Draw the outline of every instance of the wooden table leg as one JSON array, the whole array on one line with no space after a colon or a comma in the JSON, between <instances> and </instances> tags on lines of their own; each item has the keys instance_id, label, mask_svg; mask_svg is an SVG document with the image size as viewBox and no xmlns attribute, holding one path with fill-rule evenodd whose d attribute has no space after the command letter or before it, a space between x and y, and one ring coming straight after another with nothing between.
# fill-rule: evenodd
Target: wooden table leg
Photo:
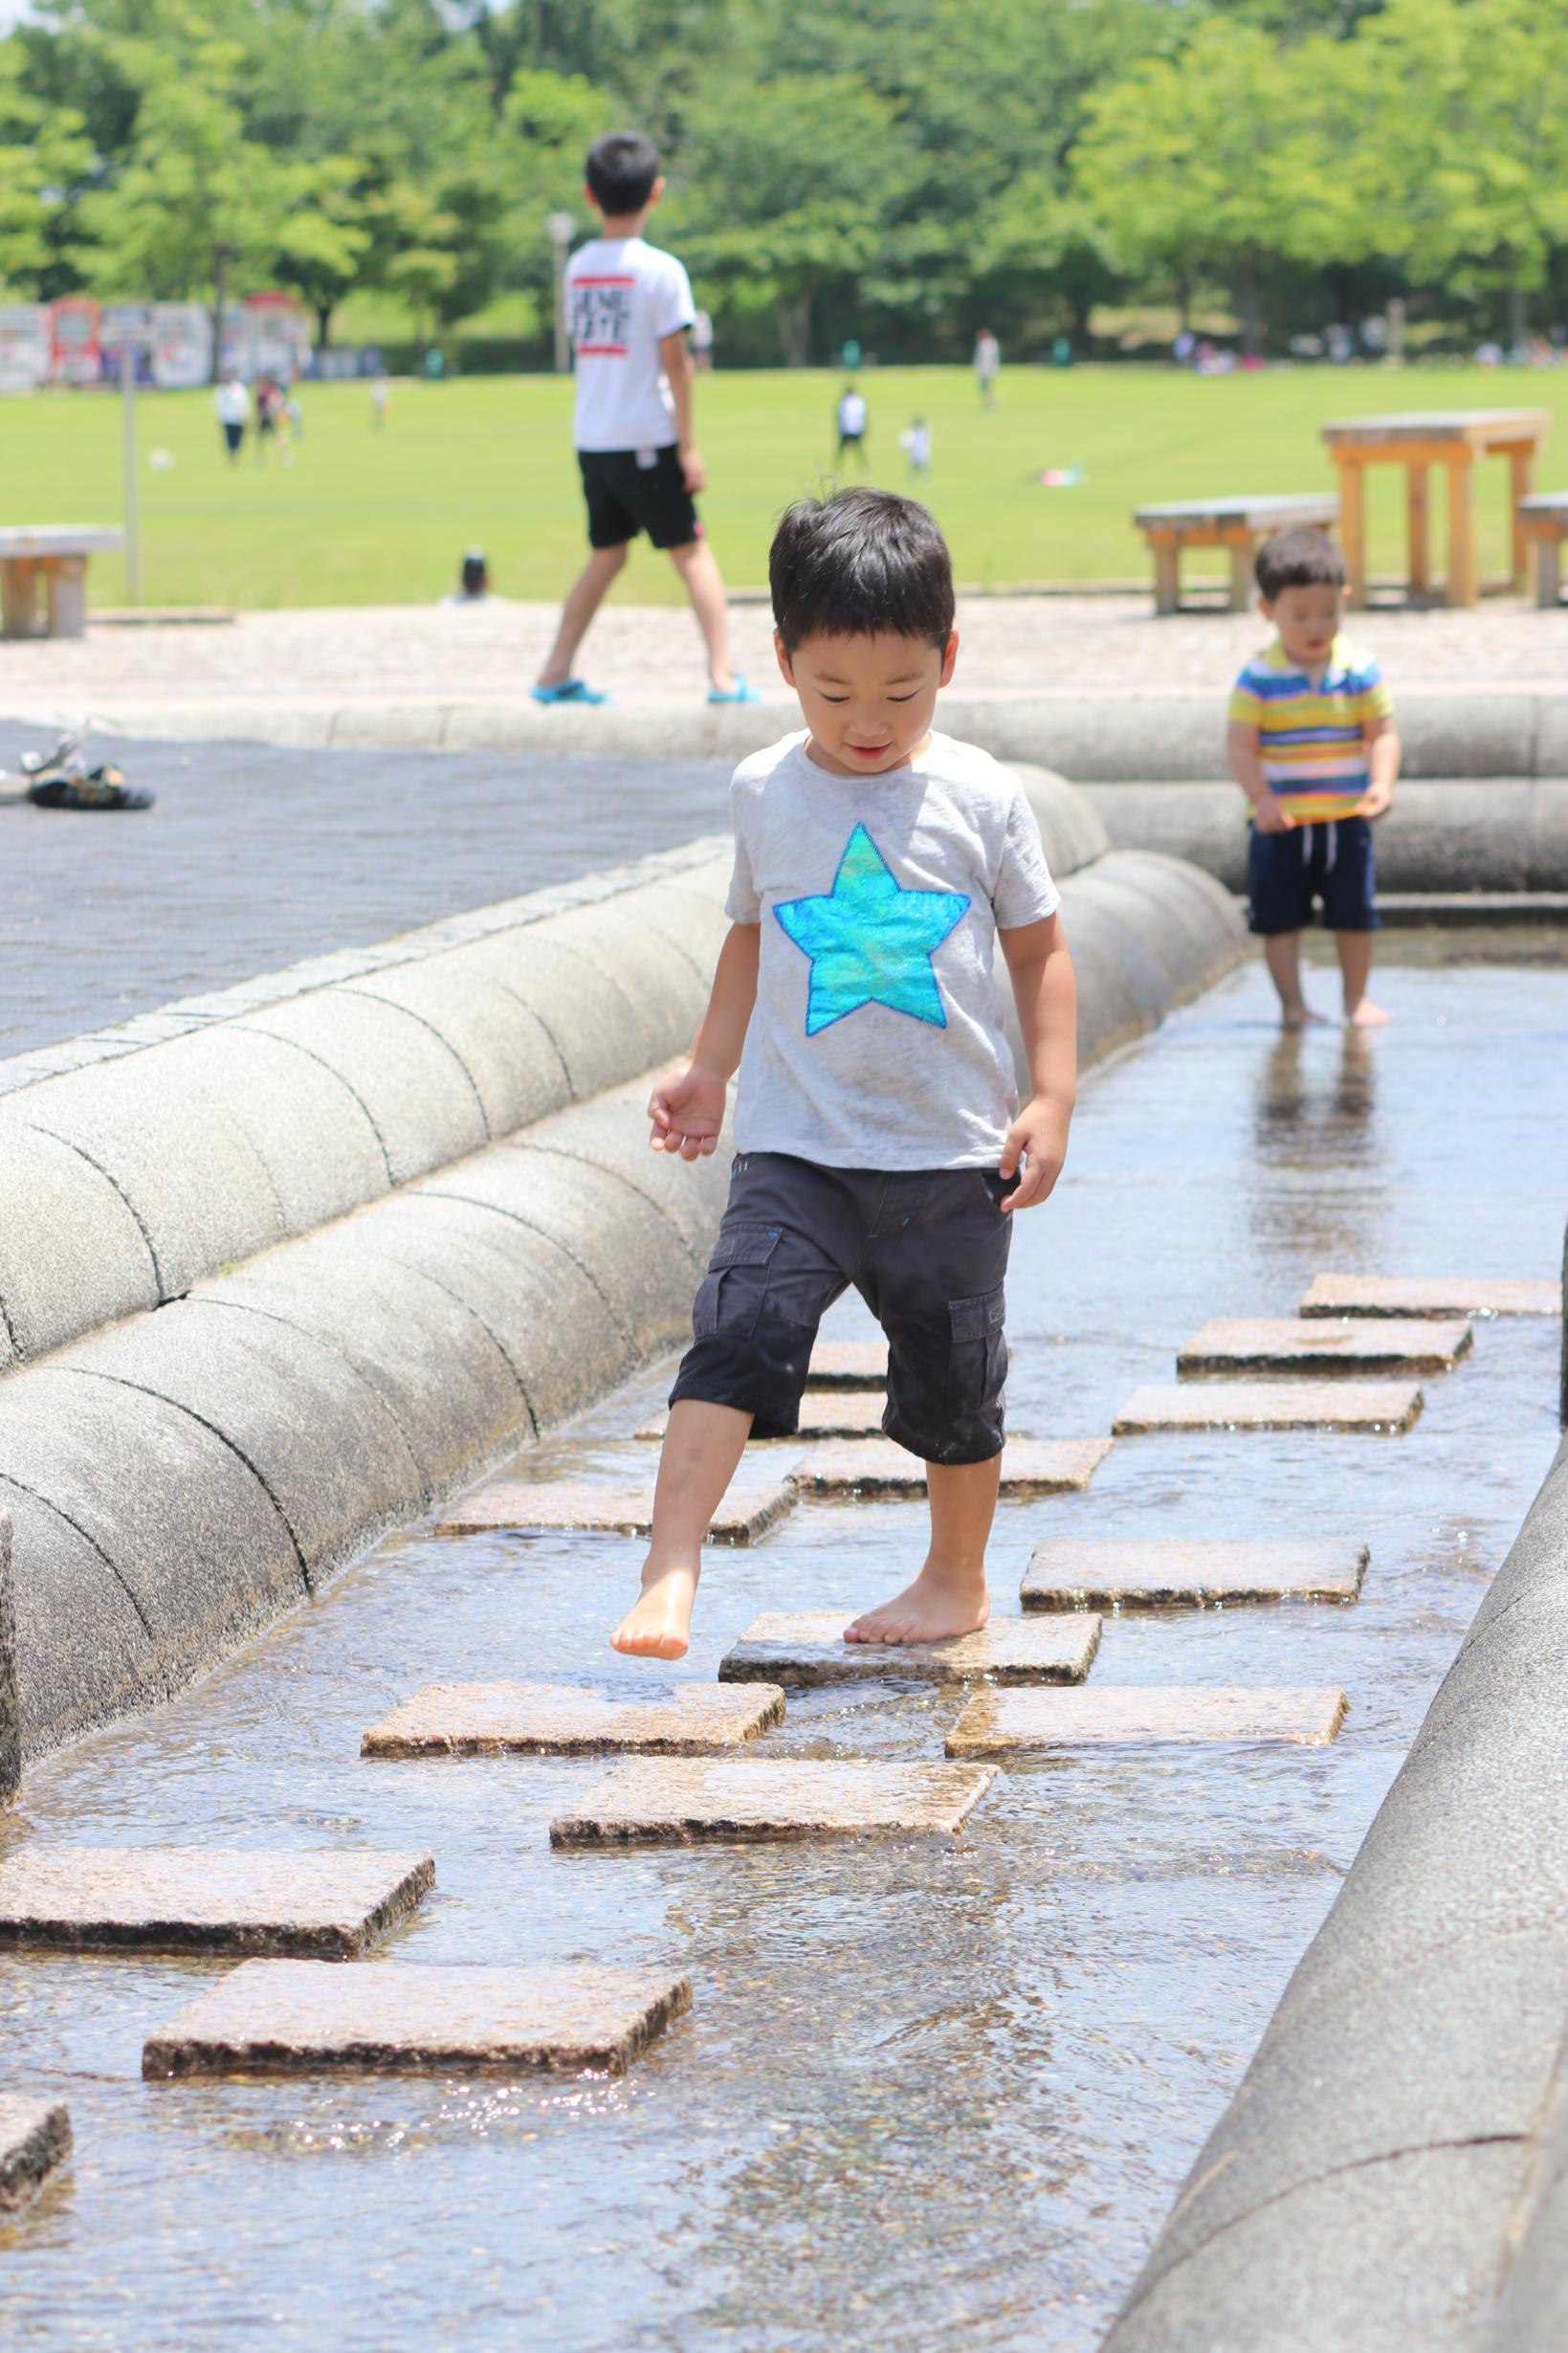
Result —
<instances>
[{"instance_id":1,"label":"wooden table leg","mask_svg":"<svg viewBox=\"0 0 1568 2353\"><path fill-rule=\"evenodd\" d=\"M33 633L35 624L36 593L35 564L32 558L12 558L0 563L0 634L7 638L28 637Z\"/></svg>"},{"instance_id":2,"label":"wooden table leg","mask_svg":"<svg viewBox=\"0 0 1568 2353\"><path fill-rule=\"evenodd\" d=\"M1336 457L1339 487L1339 536L1347 569L1348 602L1355 608L1365 604L1365 576L1363 469L1353 457Z\"/></svg>"},{"instance_id":3,"label":"wooden table leg","mask_svg":"<svg viewBox=\"0 0 1568 2353\"><path fill-rule=\"evenodd\" d=\"M46 559L44 565L48 623L47 633L53 637L79 637L85 634L87 560L84 556L62 556Z\"/></svg>"},{"instance_id":4,"label":"wooden table leg","mask_svg":"<svg viewBox=\"0 0 1568 2353\"><path fill-rule=\"evenodd\" d=\"M1426 591L1430 582L1429 468L1426 464L1412 464L1407 467L1408 584L1412 595Z\"/></svg>"},{"instance_id":5,"label":"wooden table leg","mask_svg":"<svg viewBox=\"0 0 1568 2353\"><path fill-rule=\"evenodd\" d=\"M1448 460L1448 552L1447 602L1449 607L1471 607L1477 604L1479 589L1473 506L1473 462L1469 451Z\"/></svg>"},{"instance_id":6,"label":"wooden table leg","mask_svg":"<svg viewBox=\"0 0 1568 2353\"><path fill-rule=\"evenodd\" d=\"M1155 563L1155 606L1157 616L1175 614L1179 607L1180 593L1179 544L1175 532L1161 532L1149 535Z\"/></svg>"},{"instance_id":7,"label":"wooden table leg","mask_svg":"<svg viewBox=\"0 0 1568 2353\"><path fill-rule=\"evenodd\" d=\"M1529 495L1533 487L1535 448L1532 443L1513 445L1510 450L1513 541L1513 570L1516 582L1523 582L1527 574L1529 558L1524 523L1520 509L1520 500Z\"/></svg>"},{"instance_id":8,"label":"wooden table leg","mask_svg":"<svg viewBox=\"0 0 1568 2353\"><path fill-rule=\"evenodd\" d=\"M1244 613L1250 610L1253 582L1253 544L1251 534L1248 533L1229 543L1230 584L1229 610Z\"/></svg>"},{"instance_id":9,"label":"wooden table leg","mask_svg":"<svg viewBox=\"0 0 1568 2353\"><path fill-rule=\"evenodd\" d=\"M1560 569L1561 543L1556 532L1541 532L1535 540L1535 602L1538 608L1555 610L1560 602Z\"/></svg>"}]
</instances>

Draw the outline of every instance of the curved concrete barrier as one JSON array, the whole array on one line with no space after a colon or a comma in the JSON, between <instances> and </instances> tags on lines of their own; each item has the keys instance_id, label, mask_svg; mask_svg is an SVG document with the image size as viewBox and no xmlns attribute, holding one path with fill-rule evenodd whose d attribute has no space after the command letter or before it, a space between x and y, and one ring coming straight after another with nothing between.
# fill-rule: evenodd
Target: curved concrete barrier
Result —
<instances>
[{"instance_id":1,"label":"curved concrete barrier","mask_svg":"<svg viewBox=\"0 0 1568 2353\"><path fill-rule=\"evenodd\" d=\"M1379 888L1401 893L1568 891L1568 785L1501 775L1489 779L1439 783L1401 782L1394 808L1377 829ZM1203 867L1235 892L1245 889L1248 833L1240 792L1234 785L1169 782L1098 785L1083 788L1113 845L1156 849Z\"/></svg>"},{"instance_id":2,"label":"curved concrete barrier","mask_svg":"<svg viewBox=\"0 0 1568 2353\"><path fill-rule=\"evenodd\" d=\"M1568 2317L1568 1442L1562 1447L1324 1924L1292 1980L1242 2085L1205 2145L1108 2340L1108 2353L1560 2353Z\"/></svg>"},{"instance_id":3,"label":"curved concrete barrier","mask_svg":"<svg viewBox=\"0 0 1568 2353\"><path fill-rule=\"evenodd\" d=\"M30 1755L174 1691L329 1577L356 1552L680 1342L726 1186L723 1155L691 1168L648 1151L644 1072L683 1046L700 1012L722 923L728 859L710 845L606 878L575 906L518 901L328 966L295 994L285 974L159 1019L175 1033L12 1089L0 1103L0 1508L14 1521L16 1647L22 1742ZM1245 940L1231 899L1210 877L1154 855L1100 852L1098 823L1059 778L1027 779L1061 871L1067 924L1081 967L1080 1035L1086 1063L1149 1027L1233 963Z\"/></svg>"},{"instance_id":4,"label":"curved concrete barrier","mask_svg":"<svg viewBox=\"0 0 1568 2353\"><path fill-rule=\"evenodd\" d=\"M238 738L298 746L357 746L738 760L770 744L796 721L793 708L778 700L744 707L649 701L589 710L509 702L279 706L276 699L157 702L121 697L108 716L114 725L146 736L215 740ZM1218 781L1225 777L1224 732L1228 671L1217 664L1213 685L1129 690L1119 686L943 696L938 715L942 728L1012 763L1037 762L1080 783L1141 780ZM1568 779L1568 693L1550 685L1446 686L1425 684L1400 689L1399 713L1408 775L1430 778L1497 775Z\"/></svg>"}]
</instances>

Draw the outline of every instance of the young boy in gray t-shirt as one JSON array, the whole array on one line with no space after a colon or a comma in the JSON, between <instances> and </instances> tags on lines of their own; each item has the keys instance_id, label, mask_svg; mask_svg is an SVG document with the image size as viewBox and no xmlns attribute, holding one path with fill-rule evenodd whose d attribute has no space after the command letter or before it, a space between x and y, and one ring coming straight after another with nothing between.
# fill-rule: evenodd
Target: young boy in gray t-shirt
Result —
<instances>
[{"instance_id":1,"label":"young boy in gray t-shirt","mask_svg":"<svg viewBox=\"0 0 1568 2353\"><path fill-rule=\"evenodd\" d=\"M737 1065L736 1156L728 1205L694 1313L694 1339L674 1387L640 1599L611 1638L618 1651L671 1659L685 1654L704 1537L748 1437L792 1434L820 1316L852 1283L889 1337L886 1434L926 1461L932 1543L907 1589L847 1629L850 1642L931 1642L979 1629L989 1612L983 1567L1004 1445L1004 1284L1013 1211L1048 1198L1064 1161L1075 1085L1074 979L1036 822L1018 779L983 751L931 731L937 694L952 677L958 649L950 557L932 516L911 499L857 488L795 505L779 525L770 565L779 665L799 695L807 728L740 765L731 789L736 846L726 941L691 1057L658 1084L651 1100L653 1146L692 1160L714 1151ZM1032 1087L1020 1108L994 966L999 941L1014 994Z\"/></svg>"}]
</instances>

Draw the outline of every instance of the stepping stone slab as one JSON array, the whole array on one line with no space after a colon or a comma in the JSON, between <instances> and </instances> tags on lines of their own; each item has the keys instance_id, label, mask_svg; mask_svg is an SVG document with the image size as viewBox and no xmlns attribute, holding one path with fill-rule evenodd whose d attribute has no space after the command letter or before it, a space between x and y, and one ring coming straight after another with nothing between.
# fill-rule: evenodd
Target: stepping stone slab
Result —
<instances>
[{"instance_id":1,"label":"stepping stone slab","mask_svg":"<svg viewBox=\"0 0 1568 2353\"><path fill-rule=\"evenodd\" d=\"M1020 1587L1024 1609L1075 1610L1276 1602L1291 1599L1350 1604L1358 1598L1370 1552L1364 1545L1320 1542L1197 1542L1179 1540L1051 1539L1037 1546Z\"/></svg>"},{"instance_id":2,"label":"stepping stone slab","mask_svg":"<svg viewBox=\"0 0 1568 2353\"><path fill-rule=\"evenodd\" d=\"M888 1349L886 1339L881 1337L861 1341L819 1341L812 1351L806 1380L806 1389L886 1387Z\"/></svg>"},{"instance_id":3,"label":"stepping stone slab","mask_svg":"<svg viewBox=\"0 0 1568 2353\"><path fill-rule=\"evenodd\" d=\"M151 2079L240 2072L298 2075L351 2070L624 2071L632 2058L691 2004L690 1983L682 1974L594 1965L394 1965L347 1970L318 1962L256 1960L226 1975L149 2037L143 2052L143 2075Z\"/></svg>"},{"instance_id":4,"label":"stepping stone slab","mask_svg":"<svg viewBox=\"0 0 1568 2353\"><path fill-rule=\"evenodd\" d=\"M866 1834L953 1833L960 1828L994 1778L991 1768L950 1765L898 1765L748 1759L707 1763L631 1763L609 1771L587 1792L577 1810L551 1822L552 1847L607 1847L851 1837Z\"/></svg>"},{"instance_id":5,"label":"stepping stone slab","mask_svg":"<svg viewBox=\"0 0 1568 2353\"><path fill-rule=\"evenodd\" d=\"M1562 1294L1557 1280L1495 1278L1396 1278L1322 1273L1314 1276L1300 1304L1303 1317L1347 1316L1409 1318L1484 1315L1561 1315Z\"/></svg>"},{"instance_id":6,"label":"stepping stone slab","mask_svg":"<svg viewBox=\"0 0 1568 2353\"><path fill-rule=\"evenodd\" d=\"M13 2212L36 2196L50 2176L69 2157L72 2140L68 2110L63 2102L0 2092L0 2215Z\"/></svg>"},{"instance_id":7,"label":"stepping stone slab","mask_svg":"<svg viewBox=\"0 0 1568 2353\"><path fill-rule=\"evenodd\" d=\"M106 1849L30 1844L0 1865L0 1945L308 1955L337 1960L356 1957L416 1906L434 1881L434 1862L429 1854L322 1850L252 1852L193 1849Z\"/></svg>"},{"instance_id":8,"label":"stepping stone slab","mask_svg":"<svg viewBox=\"0 0 1568 2353\"><path fill-rule=\"evenodd\" d=\"M754 1620L718 1666L719 1682L765 1681L783 1685L812 1685L858 1679L903 1680L947 1683L987 1678L1003 1684L1081 1681L1093 1661L1101 1632L1098 1619L1079 1612L1052 1621L994 1620L980 1632L936 1643L897 1645L844 1642L844 1629L851 1620L841 1612L763 1615Z\"/></svg>"},{"instance_id":9,"label":"stepping stone slab","mask_svg":"<svg viewBox=\"0 0 1568 2353\"><path fill-rule=\"evenodd\" d=\"M826 1445L804 1458L788 1473L791 1483L802 1492L819 1495L919 1496L926 1491L926 1464L892 1441L868 1439ZM1109 1438L1087 1438L1049 1441L1021 1438L1008 1441L1002 1460L1001 1492L1005 1498L1082 1490L1112 1447Z\"/></svg>"},{"instance_id":10,"label":"stepping stone slab","mask_svg":"<svg viewBox=\"0 0 1568 2353\"><path fill-rule=\"evenodd\" d=\"M1275 1380L1193 1383L1170 1387L1149 1386L1135 1390L1118 1411L1113 1425L1115 1436L1172 1430L1226 1429L1284 1430L1312 1428L1395 1432L1409 1429L1421 1411L1424 1394L1415 1383Z\"/></svg>"},{"instance_id":11,"label":"stepping stone slab","mask_svg":"<svg viewBox=\"0 0 1568 2353\"><path fill-rule=\"evenodd\" d=\"M526 1482L498 1481L450 1508L437 1524L437 1535L462 1535L497 1531L524 1535L565 1531L603 1532L646 1538L651 1527L652 1489L614 1490L569 1482ZM742 1545L756 1541L794 1506L796 1491L785 1481L727 1495L713 1521L708 1542Z\"/></svg>"},{"instance_id":12,"label":"stepping stone slab","mask_svg":"<svg viewBox=\"0 0 1568 2353\"><path fill-rule=\"evenodd\" d=\"M1315 1318L1285 1321L1217 1320L1207 1322L1179 1352L1176 1368L1181 1377L1239 1371L1380 1374L1447 1371L1471 1345L1471 1328L1467 1320L1423 1321L1397 1318L1339 1319Z\"/></svg>"},{"instance_id":13,"label":"stepping stone slab","mask_svg":"<svg viewBox=\"0 0 1568 2353\"><path fill-rule=\"evenodd\" d=\"M760 1441L765 1444L785 1445L804 1440L851 1438L880 1432L887 1400L883 1391L847 1391L806 1395L800 1409L797 1432L786 1436ZM662 1440L668 1428L669 1415L666 1410L640 1426L635 1434L641 1440Z\"/></svg>"},{"instance_id":14,"label":"stepping stone slab","mask_svg":"<svg viewBox=\"0 0 1568 2353\"><path fill-rule=\"evenodd\" d=\"M628 1751L696 1755L736 1748L784 1719L784 1690L764 1684L742 1693L683 1683L666 1699L623 1699L571 1687L505 1681L429 1685L364 1734L361 1753L366 1757L485 1756L522 1752L572 1754Z\"/></svg>"},{"instance_id":15,"label":"stepping stone slab","mask_svg":"<svg viewBox=\"0 0 1568 2353\"><path fill-rule=\"evenodd\" d=\"M1336 1689L1263 1689L1182 1687L1115 1687L1096 1683L1080 1692L1038 1690L976 1693L968 1701L945 1743L948 1756L988 1758L1083 1745L1117 1743L1159 1744L1229 1741L1325 1744L1335 1739L1348 1708L1345 1693Z\"/></svg>"}]
</instances>

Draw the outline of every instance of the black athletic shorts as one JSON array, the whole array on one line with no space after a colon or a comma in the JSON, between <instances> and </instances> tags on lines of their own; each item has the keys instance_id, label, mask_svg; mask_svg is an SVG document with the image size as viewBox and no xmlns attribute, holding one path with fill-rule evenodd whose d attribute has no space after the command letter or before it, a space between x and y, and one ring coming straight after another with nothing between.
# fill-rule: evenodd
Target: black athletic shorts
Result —
<instances>
[{"instance_id":1,"label":"black athletic shorts","mask_svg":"<svg viewBox=\"0 0 1568 2353\"><path fill-rule=\"evenodd\" d=\"M751 1412L754 1437L793 1435L813 1343L823 1312L851 1284L865 1300L890 1342L884 1433L924 1460L951 1465L989 1459L1002 1451L1005 1437L1005 1279L1012 1228L1000 1204L1011 1188L992 1170L969 1168L893 1172L826 1167L786 1154L754 1153L734 1160L729 1201L693 1315L694 1342L681 1365L669 1402L692 1397Z\"/></svg>"},{"instance_id":2,"label":"black athletic shorts","mask_svg":"<svg viewBox=\"0 0 1568 2353\"><path fill-rule=\"evenodd\" d=\"M623 545L646 531L654 548L667 549L687 544L701 537L702 527L674 444L651 451L578 452L587 513L589 544L596 550Z\"/></svg>"},{"instance_id":3,"label":"black athletic shorts","mask_svg":"<svg viewBox=\"0 0 1568 2353\"><path fill-rule=\"evenodd\" d=\"M1248 879L1249 929L1255 934L1269 936L1298 931L1313 923L1314 899L1321 901L1323 925L1336 933L1376 930L1374 832L1369 819L1352 816L1267 833L1251 829Z\"/></svg>"}]
</instances>

